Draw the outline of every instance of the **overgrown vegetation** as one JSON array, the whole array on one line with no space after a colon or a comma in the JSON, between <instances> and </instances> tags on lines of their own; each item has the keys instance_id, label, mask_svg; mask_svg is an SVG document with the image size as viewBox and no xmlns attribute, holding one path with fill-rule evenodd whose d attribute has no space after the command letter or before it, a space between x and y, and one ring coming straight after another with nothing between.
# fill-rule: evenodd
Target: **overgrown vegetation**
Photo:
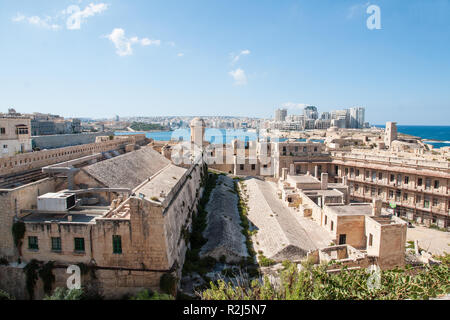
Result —
<instances>
[{"instance_id":1,"label":"overgrown vegetation","mask_svg":"<svg viewBox=\"0 0 450 320\"><path fill-rule=\"evenodd\" d=\"M52 295L44 297L44 300L82 300L84 294L83 289L70 289L58 287L54 291Z\"/></svg>"},{"instance_id":2,"label":"overgrown vegetation","mask_svg":"<svg viewBox=\"0 0 450 320\"><path fill-rule=\"evenodd\" d=\"M22 240L23 240L26 230L25 223L22 221L17 221L13 223L12 228L12 233L14 241L15 246L18 248L20 254L21 252Z\"/></svg>"},{"instance_id":3,"label":"overgrown vegetation","mask_svg":"<svg viewBox=\"0 0 450 320\"><path fill-rule=\"evenodd\" d=\"M207 167L204 165L202 175L202 184L205 188L201 199L198 205L197 213L193 215L192 226L192 230L189 238L190 242L190 248L186 253L186 257L183 269L183 274L185 275L194 272L198 272L201 276L205 277L205 275L209 270L213 268L216 262L214 258L208 257L200 259L199 254L201 248L207 241L203 236L203 231L205 230L207 222L207 212L205 208L209 200L210 195L216 184L217 179L217 175L213 173L208 174Z\"/></svg>"},{"instance_id":4,"label":"overgrown vegetation","mask_svg":"<svg viewBox=\"0 0 450 320\"><path fill-rule=\"evenodd\" d=\"M132 129L136 131L152 131L169 130L169 128L161 125L159 124L146 123L140 122L133 122L130 127Z\"/></svg>"},{"instance_id":5,"label":"overgrown vegetation","mask_svg":"<svg viewBox=\"0 0 450 320\"><path fill-rule=\"evenodd\" d=\"M15 300L15 298L13 296L6 292L2 290L0 290L0 301L5 300L3 301L8 300Z\"/></svg>"},{"instance_id":6,"label":"overgrown vegetation","mask_svg":"<svg viewBox=\"0 0 450 320\"><path fill-rule=\"evenodd\" d=\"M174 300L174 297L168 294L161 294L157 292L155 292L153 293L148 290L144 290L140 292L135 296L130 298L130 300Z\"/></svg>"},{"instance_id":7,"label":"overgrown vegetation","mask_svg":"<svg viewBox=\"0 0 450 320\"><path fill-rule=\"evenodd\" d=\"M248 218L248 208L247 203L243 196L246 196L246 190L243 182L239 179L235 179L234 184L235 191L238 196L238 209L241 221L242 233L245 237L246 245L249 256L248 262L251 264L254 262L254 258L256 254L253 247L252 236L255 234L256 230L251 230L250 225ZM239 183L241 188L243 195L239 191L239 187Z\"/></svg>"},{"instance_id":8,"label":"overgrown vegetation","mask_svg":"<svg viewBox=\"0 0 450 320\"><path fill-rule=\"evenodd\" d=\"M163 275L162 275L160 279L160 287L161 291L172 296L176 296L177 285L178 279L174 276L171 274L167 273Z\"/></svg>"},{"instance_id":9,"label":"overgrown vegetation","mask_svg":"<svg viewBox=\"0 0 450 320\"><path fill-rule=\"evenodd\" d=\"M269 258L268 258L262 254L260 254L259 253L258 258L259 265L266 267L271 266L277 263L273 260Z\"/></svg>"},{"instance_id":10,"label":"overgrown vegetation","mask_svg":"<svg viewBox=\"0 0 450 320\"><path fill-rule=\"evenodd\" d=\"M55 276L53 273L54 263L53 261L49 261L40 268L39 272L39 276L43 281L43 288L45 293L47 294L51 294L53 284L55 281Z\"/></svg>"},{"instance_id":11,"label":"overgrown vegetation","mask_svg":"<svg viewBox=\"0 0 450 320\"><path fill-rule=\"evenodd\" d=\"M368 286L368 281L371 274L364 269L350 270L344 267L339 273L327 273L327 265L314 266L310 263L304 262L302 270L298 270L295 263L283 262L284 270L280 272L280 285L273 285L266 276L263 280L254 280L244 285L238 286L222 281L211 283L211 288L201 292L201 298L207 300L242 300L246 299L255 300L369 300L380 299L384 300L421 299L427 299L450 293L450 284L449 261L448 256L441 259L442 264L420 268L407 267L380 271L380 286L376 288Z\"/></svg>"},{"instance_id":12,"label":"overgrown vegetation","mask_svg":"<svg viewBox=\"0 0 450 320\"><path fill-rule=\"evenodd\" d=\"M39 262L37 260L33 259L24 267L24 271L26 275L26 288L29 295L30 299L34 299L34 290L36 282L38 279Z\"/></svg>"},{"instance_id":13,"label":"overgrown vegetation","mask_svg":"<svg viewBox=\"0 0 450 320\"><path fill-rule=\"evenodd\" d=\"M54 263L52 260L44 264L36 259L32 259L23 269L26 275L26 288L29 295L30 299L34 299L34 291L36 283L39 277L42 279L44 291L46 294L50 294L52 290L52 287L55 281L55 277L53 273Z\"/></svg>"}]
</instances>

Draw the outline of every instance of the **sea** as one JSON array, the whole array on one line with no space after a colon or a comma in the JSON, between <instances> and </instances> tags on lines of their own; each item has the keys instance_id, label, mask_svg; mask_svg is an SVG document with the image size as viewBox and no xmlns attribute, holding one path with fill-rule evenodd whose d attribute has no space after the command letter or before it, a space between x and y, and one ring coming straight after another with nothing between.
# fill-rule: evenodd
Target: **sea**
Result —
<instances>
[{"instance_id":1,"label":"sea","mask_svg":"<svg viewBox=\"0 0 450 320\"><path fill-rule=\"evenodd\" d=\"M422 138L425 142L434 146L434 148L440 148L446 146L450 146L450 126L397 126L398 132ZM253 141L257 140L257 134L255 130L235 129L219 129L207 128L205 132L205 139L211 143L230 143L234 138L242 141ZM190 129L178 129L173 131L143 132L116 132L116 135L124 135L138 133L145 133L147 137L159 141L179 140L186 141L190 141ZM376 127L383 128L386 126L378 125ZM323 140L313 140L317 142L323 142ZM284 141L287 139L279 139L279 141ZM304 141L304 139L298 139L298 141Z\"/></svg>"},{"instance_id":2,"label":"sea","mask_svg":"<svg viewBox=\"0 0 450 320\"><path fill-rule=\"evenodd\" d=\"M439 148L443 147L450 146L450 126L414 126L398 125L396 130L400 133L406 134L422 138L426 144L430 144L434 146L434 148ZM375 127L386 128L383 124Z\"/></svg>"}]
</instances>

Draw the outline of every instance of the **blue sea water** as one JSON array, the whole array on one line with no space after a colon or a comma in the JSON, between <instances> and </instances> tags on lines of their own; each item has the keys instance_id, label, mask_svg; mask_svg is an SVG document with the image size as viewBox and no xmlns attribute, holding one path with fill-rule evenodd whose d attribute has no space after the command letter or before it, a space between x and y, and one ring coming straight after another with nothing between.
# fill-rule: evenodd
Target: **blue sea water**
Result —
<instances>
[{"instance_id":1,"label":"blue sea water","mask_svg":"<svg viewBox=\"0 0 450 320\"><path fill-rule=\"evenodd\" d=\"M252 131L243 130L225 129L217 129L207 128L205 132L205 138L208 142L220 144L221 143L230 143L232 140L237 139L243 141L254 141L258 138L256 132ZM149 132L145 133L147 138L153 139L156 141L168 141L172 140L181 141L190 141L190 129L178 129L173 131ZM124 135L138 133L144 133L142 132L117 132L116 135Z\"/></svg>"},{"instance_id":2,"label":"blue sea water","mask_svg":"<svg viewBox=\"0 0 450 320\"><path fill-rule=\"evenodd\" d=\"M446 146L450 146L450 126L403 126L399 125L401 126L397 126L398 132L401 133L419 137L428 141L425 142L432 145L436 148L440 148ZM377 126L378 127L383 128L386 126Z\"/></svg>"},{"instance_id":3,"label":"blue sea water","mask_svg":"<svg viewBox=\"0 0 450 320\"><path fill-rule=\"evenodd\" d=\"M427 143L431 144L436 148L440 148L446 146L450 146L450 126L398 126L398 132L422 138L428 140ZM238 139L242 141L254 141L258 138L256 132L239 129L216 129L208 128L205 132L205 139L212 143L229 143L234 139ZM148 132L145 133L147 137L159 141L179 140L188 141L190 140L190 129L179 129L174 131ZM116 135L122 135L133 134L132 132L117 132ZM298 141L306 141L303 139L298 139ZM321 140L316 140L316 142L324 142ZM281 139L278 141L284 141L287 139ZM378 127L383 128L386 126L377 126Z\"/></svg>"}]
</instances>

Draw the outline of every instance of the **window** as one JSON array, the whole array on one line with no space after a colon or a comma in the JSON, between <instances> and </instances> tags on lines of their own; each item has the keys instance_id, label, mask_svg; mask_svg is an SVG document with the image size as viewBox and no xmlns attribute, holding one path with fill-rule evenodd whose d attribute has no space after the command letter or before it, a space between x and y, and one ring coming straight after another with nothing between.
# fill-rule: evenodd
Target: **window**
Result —
<instances>
[{"instance_id":1,"label":"window","mask_svg":"<svg viewBox=\"0 0 450 320\"><path fill-rule=\"evenodd\" d=\"M346 234L343 234L339 235L339 245L343 245L346 244Z\"/></svg>"},{"instance_id":2,"label":"window","mask_svg":"<svg viewBox=\"0 0 450 320\"><path fill-rule=\"evenodd\" d=\"M84 238L74 238L74 245L75 251L80 252L84 252L85 250L85 245Z\"/></svg>"},{"instance_id":3,"label":"window","mask_svg":"<svg viewBox=\"0 0 450 320\"><path fill-rule=\"evenodd\" d=\"M244 170L244 164L240 164L240 169L241 171Z\"/></svg>"},{"instance_id":4,"label":"window","mask_svg":"<svg viewBox=\"0 0 450 320\"><path fill-rule=\"evenodd\" d=\"M26 127L18 127L16 131L17 134L19 135L24 134L28 134L28 128Z\"/></svg>"},{"instance_id":5,"label":"window","mask_svg":"<svg viewBox=\"0 0 450 320\"><path fill-rule=\"evenodd\" d=\"M331 231L335 230L334 229L334 223L335 222L331 221Z\"/></svg>"},{"instance_id":6,"label":"window","mask_svg":"<svg viewBox=\"0 0 450 320\"><path fill-rule=\"evenodd\" d=\"M437 189L439 188L439 180L435 180L434 183L434 188Z\"/></svg>"},{"instance_id":7,"label":"window","mask_svg":"<svg viewBox=\"0 0 450 320\"><path fill-rule=\"evenodd\" d=\"M391 174L390 177L390 182L394 182L395 178L394 174Z\"/></svg>"},{"instance_id":8,"label":"window","mask_svg":"<svg viewBox=\"0 0 450 320\"><path fill-rule=\"evenodd\" d=\"M8 145L3 145L3 148L6 149L8 148Z\"/></svg>"},{"instance_id":9,"label":"window","mask_svg":"<svg viewBox=\"0 0 450 320\"><path fill-rule=\"evenodd\" d=\"M374 182L376 180L377 174L374 170L372 173L372 181Z\"/></svg>"},{"instance_id":10,"label":"window","mask_svg":"<svg viewBox=\"0 0 450 320\"><path fill-rule=\"evenodd\" d=\"M0 128L0 134L4 135L5 133L6 135L6 129L4 128Z\"/></svg>"},{"instance_id":11,"label":"window","mask_svg":"<svg viewBox=\"0 0 450 320\"><path fill-rule=\"evenodd\" d=\"M424 201L424 208L429 208L430 204L429 198L425 198Z\"/></svg>"},{"instance_id":12,"label":"window","mask_svg":"<svg viewBox=\"0 0 450 320\"><path fill-rule=\"evenodd\" d=\"M369 234L369 246L372 246L373 244L373 235L371 234Z\"/></svg>"},{"instance_id":13,"label":"window","mask_svg":"<svg viewBox=\"0 0 450 320\"><path fill-rule=\"evenodd\" d=\"M296 147L294 148L296 153L298 152L298 146L294 146Z\"/></svg>"},{"instance_id":14,"label":"window","mask_svg":"<svg viewBox=\"0 0 450 320\"><path fill-rule=\"evenodd\" d=\"M365 178L368 179L370 178L370 171L366 171L365 174Z\"/></svg>"},{"instance_id":15,"label":"window","mask_svg":"<svg viewBox=\"0 0 450 320\"><path fill-rule=\"evenodd\" d=\"M307 153L305 152L307 152L307 147L303 147L303 152Z\"/></svg>"},{"instance_id":16,"label":"window","mask_svg":"<svg viewBox=\"0 0 450 320\"><path fill-rule=\"evenodd\" d=\"M360 174L360 173L359 169L356 169L356 176L357 178Z\"/></svg>"},{"instance_id":17,"label":"window","mask_svg":"<svg viewBox=\"0 0 450 320\"><path fill-rule=\"evenodd\" d=\"M422 186L423 182L422 178L418 178L417 186L418 184L418 186Z\"/></svg>"},{"instance_id":18,"label":"window","mask_svg":"<svg viewBox=\"0 0 450 320\"><path fill-rule=\"evenodd\" d=\"M355 184L355 191L358 191L359 187L359 185L357 184Z\"/></svg>"},{"instance_id":19,"label":"window","mask_svg":"<svg viewBox=\"0 0 450 320\"><path fill-rule=\"evenodd\" d=\"M379 172L378 179L381 180L383 179L383 173L381 172Z\"/></svg>"},{"instance_id":20,"label":"window","mask_svg":"<svg viewBox=\"0 0 450 320\"><path fill-rule=\"evenodd\" d=\"M61 238L59 237L52 237L51 240L51 250L54 251L61 251Z\"/></svg>"},{"instance_id":21,"label":"window","mask_svg":"<svg viewBox=\"0 0 450 320\"><path fill-rule=\"evenodd\" d=\"M335 174L338 175L339 169L339 167L337 166L335 166Z\"/></svg>"},{"instance_id":22,"label":"window","mask_svg":"<svg viewBox=\"0 0 450 320\"><path fill-rule=\"evenodd\" d=\"M29 236L28 239L28 248L32 250L37 250L39 249L38 242L38 238L35 236Z\"/></svg>"},{"instance_id":23,"label":"window","mask_svg":"<svg viewBox=\"0 0 450 320\"><path fill-rule=\"evenodd\" d=\"M404 193L403 196L403 200L406 201L408 200L408 193Z\"/></svg>"},{"instance_id":24,"label":"window","mask_svg":"<svg viewBox=\"0 0 450 320\"><path fill-rule=\"evenodd\" d=\"M393 190L389 190L389 199L393 199L394 195L394 194Z\"/></svg>"},{"instance_id":25,"label":"window","mask_svg":"<svg viewBox=\"0 0 450 320\"><path fill-rule=\"evenodd\" d=\"M426 179L425 186L426 189L430 189L431 185L431 180L430 179Z\"/></svg>"},{"instance_id":26,"label":"window","mask_svg":"<svg viewBox=\"0 0 450 320\"><path fill-rule=\"evenodd\" d=\"M252 164L251 168L252 170L256 170L256 165L254 164Z\"/></svg>"},{"instance_id":27,"label":"window","mask_svg":"<svg viewBox=\"0 0 450 320\"><path fill-rule=\"evenodd\" d=\"M113 235L113 253L116 254L122 254L122 247L121 236L117 235Z\"/></svg>"},{"instance_id":28,"label":"window","mask_svg":"<svg viewBox=\"0 0 450 320\"><path fill-rule=\"evenodd\" d=\"M345 168L345 175L348 176L349 170L348 168Z\"/></svg>"},{"instance_id":29,"label":"window","mask_svg":"<svg viewBox=\"0 0 450 320\"><path fill-rule=\"evenodd\" d=\"M433 206L438 206L438 199L437 198L433 198L432 203L433 201Z\"/></svg>"},{"instance_id":30,"label":"window","mask_svg":"<svg viewBox=\"0 0 450 320\"><path fill-rule=\"evenodd\" d=\"M421 201L421 197L422 196L418 195L416 197L416 203L420 203Z\"/></svg>"},{"instance_id":31,"label":"window","mask_svg":"<svg viewBox=\"0 0 450 320\"><path fill-rule=\"evenodd\" d=\"M314 149L314 152L317 152L318 150L318 148L316 146Z\"/></svg>"},{"instance_id":32,"label":"window","mask_svg":"<svg viewBox=\"0 0 450 320\"><path fill-rule=\"evenodd\" d=\"M324 222L326 226L327 224L327 216L325 216L325 222Z\"/></svg>"},{"instance_id":33,"label":"window","mask_svg":"<svg viewBox=\"0 0 450 320\"><path fill-rule=\"evenodd\" d=\"M404 182L405 184L409 184L409 176L405 176Z\"/></svg>"}]
</instances>

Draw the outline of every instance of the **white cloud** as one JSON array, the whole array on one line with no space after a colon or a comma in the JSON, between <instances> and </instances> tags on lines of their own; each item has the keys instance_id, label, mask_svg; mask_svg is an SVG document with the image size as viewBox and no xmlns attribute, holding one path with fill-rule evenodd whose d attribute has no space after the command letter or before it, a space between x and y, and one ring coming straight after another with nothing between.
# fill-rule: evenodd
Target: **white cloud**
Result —
<instances>
[{"instance_id":1,"label":"white cloud","mask_svg":"<svg viewBox=\"0 0 450 320\"><path fill-rule=\"evenodd\" d=\"M82 10L76 5L71 5L66 9L62 11L62 15L71 15L67 19L66 23L67 29L72 30L77 30L81 29L81 24L89 17L95 16L96 14L100 14L108 9L109 5L104 3L99 3L97 4L91 3L86 6L84 10Z\"/></svg>"},{"instance_id":2,"label":"white cloud","mask_svg":"<svg viewBox=\"0 0 450 320\"><path fill-rule=\"evenodd\" d=\"M234 64L242 57L240 56L249 55L251 53L250 50L246 49L247 50L242 50L239 54L235 55L236 54L232 53L230 55L232 59L232 62L230 63Z\"/></svg>"},{"instance_id":3,"label":"white cloud","mask_svg":"<svg viewBox=\"0 0 450 320\"><path fill-rule=\"evenodd\" d=\"M298 109L303 110L309 104L299 103L287 102L282 104L282 107L289 109Z\"/></svg>"},{"instance_id":4,"label":"white cloud","mask_svg":"<svg viewBox=\"0 0 450 320\"><path fill-rule=\"evenodd\" d=\"M42 18L38 16L32 16L28 17L22 14L18 13L15 17L12 18L12 21L17 23L21 22L25 22L30 24L36 26L47 29L56 30L60 29L60 26L57 24L52 22L54 18L48 17Z\"/></svg>"},{"instance_id":5,"label":"white cloud","mask_svg":"<svg viewBox=\"0 0 450 320\"><path fill-rule=\"evenodd\" d=\"M112 41L116 48L116 53L120 56L127 56L133 54L133 50L132 45L139 44L143 46L147 46L151 45L160 46L160 40L151 40L147 38L140 39L137 37L126 38L124 29L119 28L115 28L111 33L105 37Z\"/></svg>"},{"instance_id":6,"label":"white cloud","mask_svg":"<svg viewBox=\"0 0 450 320\"><path fill-rule=\"evenodd\" d=\"M46 15L44 18L35 15L33 16L26 16L20 13L19 13L14 17L12 19L13 22L25 22L35 26L47 29L56 30L60 29L63 22L65 18L65 21L67 29L72 30L78 30L81 28L81 24L89 17L102 13L108 9L109 5L104 3L89 3L82 11L78 5L71 5L66 9L61 11L56 15L51 17Z\"/></svg>"},{"instance_id":7,"label":"white cloud","mask_svg":"<svg viewBox=\"0 0 450 320\"><path fill-rule=\"evenodd\" d=\"M160 46L161 42L160 40L151 40L147 38L143 38L145 39L140 40L141 45L146 46L154 45L156 46Z\"/></svg>"},{"instance_id":8,"label":"white cloud","mask_svg":"<svg viewBox=\"0 0 450 320\"><path fill-rule=\"evenodd\" d=\"M184 55L184 53L178 53L177 56L179 57L183 57Z\"/></svg>"},{"instance_id":9,"label":"white cloud","mask_svg":"<svg viewBox=\"0 0 450 320\"><path fill-rule=\"evenodd\" d=\"M175 47L176 46L175 42L171 41L170 41L166 43L168 44L166 45L172 46L170 47Z\"/></svg>"},{"instance_id":10,"label":"white cloud","mask_svg":"<svg viewBox=\"0 0 450 320\"><path fill-rule=\"evenodd\" d=\"M232 76L235 82L235 85L246 85L247 83L247 77L244 70L237 68L238 69L229 72L229 75Z\"/></svg>"}]
</instances>

